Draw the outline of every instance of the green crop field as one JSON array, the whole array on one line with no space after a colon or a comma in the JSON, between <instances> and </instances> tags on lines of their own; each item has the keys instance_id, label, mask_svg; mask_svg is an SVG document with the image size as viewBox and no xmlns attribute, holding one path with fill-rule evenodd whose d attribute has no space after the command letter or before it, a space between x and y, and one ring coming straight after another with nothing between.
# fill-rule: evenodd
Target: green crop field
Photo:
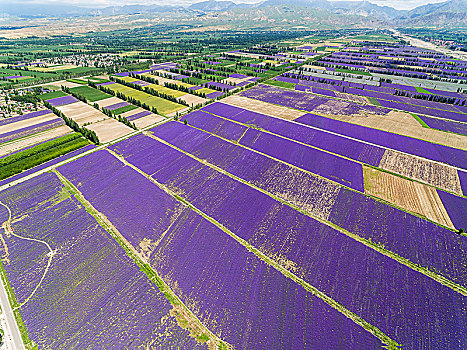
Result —
<instances>
[{"instance_id":1,"label":"green crop field","mask_svg":"<svg viewBox=\"0 0 467 350\"><path fill-rule=\"evenodd\" d=\"M122 93L126 96L134 98L142 103L144 103L151 107L155 107L159 113L164 115L168 114L173 113L182 109L186 108L186 107L177 103L155 96L149 94L145 92L141 91L119 84L112 84L105 87L113 91Z\"/></svg>"},{"instance_id":2,"label":"green crop field","mask_svg":"<svg viewBox=\"0 0 467 350\"><path fill-rule=\"evenodd\" d=\"M187 94L188 93L176 90L175 90L159 85L155 84L151 84L151 85L146 86L142 89L146 89L150 88L157 91L161 93L164 93L171 96L178 97L176 98L183 96Z\"/></svg>"},{"instance_id":3,"label":"green crop field","mask_svg":"<svg viewBox=\"0 0 467 350\"><path fill-rule=\"evenodd\" d=\"M86 98L89 102L93 102L101 100L107 98L112 97L112 96L97 89L87 86L81 86L79 87L71 88L70 91L78 94Z\"/></svg>"},{"instance_id":4,"label":"green crop field","mask_svg":"<svg viewBox=\"0 0 467 350\"><path fill-rule=\"evenodd\" d=\"M296 84L287 82L280 81L274 80L270 80L266 82L265 83L265 84L287 88L294 89Z\"/></svg>"},{"instance_id":5,"label":"green crop field","mask_svg":"<svg viewBox=\"0 0 467 350\"><path fill-rule=\"evenodd\" d=\"M54 98L62 97L67 95L67 94L60 90L58 91L54 91L42 94L38 96L41 100L46 100Z\"/></svg>"}]
</instances>

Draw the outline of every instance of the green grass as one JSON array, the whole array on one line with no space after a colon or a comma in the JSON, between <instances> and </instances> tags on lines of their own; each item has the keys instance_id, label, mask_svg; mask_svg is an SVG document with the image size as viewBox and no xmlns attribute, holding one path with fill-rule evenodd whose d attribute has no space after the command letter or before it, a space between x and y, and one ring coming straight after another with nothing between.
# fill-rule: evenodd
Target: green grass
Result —
<instances>
[{"instance_id":1,"label":"green grass","mask_svg":"<svg viewBox=\"0 0 467 350\"><path fill-rule=\"evenodd\" d=\"M188 77L190 78L183 79L185 83L188 83L194 85L201 85L210 81L198 78L192 77Z\"/></svg>"},{"instance_id":2,"label":"green grass","mask_svg":"<svg viewBox=\"0 0 467 350\"><path fill-rule=\"evenodd\" d=\"M90 144L87 140L81 137L81 135L77 133L72 133L44 143L37 145L36 146L0 159L0 180L2 180L55 158Z\"/></svg>"},{"instance_id":3,"label":"green grass","mask_svg":"<svg viewBox=\"0 0 467 350\"><path fill-rule=\"evenodd\" d=\"M422 126L422 127L426 128L430 128L418 115L411 113L410 113Z\"/></svg>"},{"instance_id":4,"label":"green grass","mask_svg":"<svg viewBox=\"0 0 467 350\"><path fill-rule=\"evenodd\" d=\"M177 103L167 100L163 98L151 95L145 92L128 87L117 83L117 84L106 85L106 88L116 92L122 92L125 96L134 98L142 103L144 103L151 107L155 107L159 113L164 115L172 113L180 110L186 108L186 107Z\"/></svg>"},{"instance_id":5,"label":"green grass","mask_svg":"<svg viewBox=\"0 0 467 350\"><path fill-rule=\"evenodd\" d=\"M98 84L99 83L103 83L108 82L111 80L105 79L94 77L90 77L89 80Z\"/></svg>"},{"instance_id":6,"label":"green grass","mask_svg":"<svg viewBox=\"0 0 467 350\"><path fill-rule=\"evenodd\" d=\"M87 81L80 79L68 79L67 81L74 83L85 85L87 84Z\"/></svg>"},{"instance_id":7,"label":"green grass","mask_svg":"<svg viewBox=\"0 0 467 350\"><path fill-rule=\"evenodd\" d=\"M274 80L269 80L264 83L266 84L274 86L282 87L286 88L295 89L295 85L297 84L286 82Z\"/></svg>"},{"instance_id":8,"label":"green grass","mask_svg":"<svg viewBox=\"0 0 467 350\"><path fill-rule=\"evenodd\" d=\"M116 115L125 113L126 112L133 110L139 107L135 106L136 105L129 105L127 106L126 106L116 109L112 111L112 114Z\"/></svg>"},{"instance_id":9,"label":"green grass","mask_svg":"<svg viewBox=\"0 0 467 350\"><path fill-rule=\"evenodd\" d=\"M376 98L370 97L366 97L369 101L371 103L376 106L382 107L381 103L379 101L378 102Z\"/></svg>"},{"instance_id":10,"label":"green grass","mask_svg":"<svg viewBox=\"0 0 467 350\"><path fill-rule=\"evenodd\" d=\"M38 96L40 98L38 99L45 100L66 96L67 96L67 94L60 90L58 91L54 91L42 94Z\"/></svg>"},{"instance_id":11,"label":"green grass","mask_svg":"<svg viewBox=\"0 0 467 350\"><path fill-rule=\"evenodd\" d=\"M336 73L337 72L348 73L358 75L372 76L371 73L364 71L360 71L347 69L335 68Z\"/></svg>"},{"instance_id":12,"label":"green grass","mask_svg":"<svg viewBox=\"0 0 467 350\"><path fill-rule=\"evenodd\" d=\"M93 102L108 98L112 96L97 89L87 86L82 86L78 87L75 87L70 89L71 92L78 94L86 98L89 102Z\"/></svg>"},{"instance_id":13,"label":"green grass","mask_svg":"<svg viewBox=\"0 0 467 350\"><path fill-rule=\"evenodd\" d=\"M428 94L432 94L432 93L428 91L421 87L415 87L416 91L422 93Z\"/></svg>"}]
</instances>

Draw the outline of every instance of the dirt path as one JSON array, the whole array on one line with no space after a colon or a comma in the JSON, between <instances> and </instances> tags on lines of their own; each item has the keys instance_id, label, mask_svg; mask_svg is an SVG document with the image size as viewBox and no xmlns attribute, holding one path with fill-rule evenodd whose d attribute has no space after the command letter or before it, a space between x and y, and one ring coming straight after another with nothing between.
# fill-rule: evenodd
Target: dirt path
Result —
<instances>
[{"instance_id":1,"label":"dirt path","mask_svg":"<svg viewBox=\"0 0 467 350\"><path fill-rule=\"evenodd\" d=\"M12 309L15 310L20 308L24 305L32 298L41 285L49 269L52 262L52 258L56 253L47 242L40 240L32 238L24 237L16 234L11 227L11 212L10 208L6 205L0 201L0 205L4 206L8 210L9 216L7 220L3 224L4 229L5 227L5 232L10 234L20 239L32 241L37 242L43 244L48 248L49 252L47 253L48 259L47 265L41 278L39 282L30 295L19 305Z\"/></svg>"}]
</instances>

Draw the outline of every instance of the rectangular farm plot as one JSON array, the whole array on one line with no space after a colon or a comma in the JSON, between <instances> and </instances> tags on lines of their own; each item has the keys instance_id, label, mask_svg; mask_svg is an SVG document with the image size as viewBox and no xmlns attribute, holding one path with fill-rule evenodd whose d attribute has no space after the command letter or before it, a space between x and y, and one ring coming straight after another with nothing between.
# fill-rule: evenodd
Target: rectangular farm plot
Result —
<instances>
[{"instance_id":1,"label":"rectangular farm plot","mask_svg":"<svg viewBox=\"0 0 467 350\"><path fill-rule=\"evenodd\" d=\"M172 305L125 252L60 182L55 174L46 173L0 193L0 198L12 211L12 228L17 236L36 239L41 241L28 241L12 235L3 235L3 243L0 248L4 257L3 265L16 299L20 303L32 296L21 308L20 313L29 337L39 348L118 348L124 343L137 347L149 347L164 348L168 343L177 348L207 349L205 344L199 343L177 324L175 317L171 316ZM52 257L48 256L49 251L43 241L47 243L54 252ZM47 263L50 258L51 264L41 281ZM6 220L7 211L2 211L2 220ZM36 286L40 287L32 294Z\"/></svg>"},{"instance_id":2,"label":"rectangular farm plot","mask_svg":"<svg viewBox=\"0 0 467 350\"><path fill-rule=\"evenodd\" d=\"M113 223L119 231L147 260L202 322L213 332L238 349L250 344L255 347L259 344L265 348L273 348L280 340L295 348L303 348L308 343L320 344L326 333L327 345L343 341L357 347L380 347L380 341L344 316L251 254L241 245L207 220L183 206L142 176L118 161L108 153L103 151L63 167L61 171L74 183L80 184L79 188L87 199ZM132 196L137 202L132 206L124 195L131 187L140 197ZM106 178L113 186L100 186L101 178ZM151 210L143 209L139 204L142 198L148 198L145 207ZM252 306L249 313L239 312L247 304ZM307 326L298 328L292 326L298 323ZM283 313L284 304L289 312ZM218 278L227 274L228 278ZM87 171L93 172L90 177Z\"/></svg>"},{"instance_id":3,"label":"rectangular farm plot","mask_svg":"<svg viewBox=\"0 0 467 350\"><path fill-rule=\"evenodd\" d=\"M86 98L87 101L92 102L93 102L105 99L110 97L112 96L99 90L88 86L82 86L80 87L71 88L70 91L71 91Z\"/></svg>"},{"instance_id":4,"label":"rectangular farm plot","mask_svg":"<svg viewBox=\"0 0 467 350\"><path fill-rule=\"evenodd\" d=\"M35 125L50 121L60 119L49 110L45 110L49 113L42 114L44 113L37 113L40 115L29 118L25 118L25 119L17 117L12 118L13 123L6 123L0 126L0 135L1 135L25 128L29 128Z\"/></svg>"},{"instance_id":5,"label":"rectangular farm plot","mask_svg":"<svg viewBox=\"0 0 467 350\"><path fill-rule=\"evenodd\" d=\"M57 108L68 117L72 119L77 122L79 126L83 126L85 124L94 123L110 118L98 110L91 106L81 101L80 101L70 105L66 105Z\"/></svg>"},{"instance_id":6,"label":"rectangular farm plot","mask_svg":"<svg viewBox=\"0 0 467 350\"><path fill-rule=\"evenodd\" d=\"M5 132L0 135L0 144L3 143L21 139L41 132L61 126L65 123L63 120L55 116L54 118L38 123L25 127L19 129L15 129L8 132ZM9 125L4 126L8 127Z\"/></svg>"},{"instance_id":7,"label":"rectangular farm plot","mask_svg":"<svg viewBox=\"0 0 467 350\"><path fill-rule=\"evenodd\" d=\"M251 99L237 95L233 95L227 97L222 100L223 103L228 104L249 110L255 112L261 113L272 116L277 117L288 120L293 120L307 113L299 111L285 107L275 105L265 102Z\"/></svg>"},{"instance_id":8,"label":"rectangular farm plot","mask_svg":"<svg viewBox=\"0 0 467 350\"><path fill-rule=\"evenodd\" d=\"M454 168L441 164L433 162L420 158L398 152L390 150L386 150L379 165L380 168L423 182L442 189L462 195L462 190L457 170Z\"/></svg>"},{"instance_id":9,"label":"rectangular farm plot","mask_svg":"<svg viewBox=\"0 0 467 350\"><path fill-rule=\"evenodd\" d=\"M66 95L68 96L59 97L46 100L51 105L55 107L71 104L78 102L79 100L74 97L74 96Z\"/></svg>"},{"instance_id":10,"label":"rectangular farm plot","mask_svg":"<svg viewBox=\"0 0 467 350\"><path fill-rule=\"evenodd\" d=\"M129 162L135 161L139 158L153 173L152 177L172 190L240 237L261 250L271 258L296 274L341 304L376 326L386 334L408 347L413 347L413 343L423 339L426 344L450 344L453 336L458 344L463 343L461 331L453 331L455 327L448 315L442 317L442 330L438 330L439 323L426 323L433 317L439 319L439 313L455 313L462 308L463 296L441 285L430 278L411 269L336 231L330 227L303 215L242 183L231 179L162 144L145 149L146 155L151 151L151 156L141 158L128 147L122 146L135 155ZM399 306L406 305L408 300L419 311L415 313ZM374 292L374 286L367 281L378 281L378 293ZM464 260L456 258L455 264L462 266ZM402 331L399 327L401 321L405 324ZM343 254L329 254L329 251L339 252ZM446 302L454 303L446 309ZM417 254L422 254L426 247L421 251L417 249ZM170 158L171 162L165 162L161 160ZM461 273L465 266L454 273ZM455 235L447 230L447 235ZM390 313L391 317L381 317ZM414 239L414 245L420 243ZM449 265L452 261L443 261ZM414 293L414 286L419 286ZM132 142L130 138L125 144Z\"/></svg>"},{"instance_id":11,"label":"rectangular farm plot","mask_svg":"<svg viewBox=\"0 0 467 350\"><path fill-rule=\"evenodd\" d=\"M236 107L220 103L205 106L203 110L243 124L261 128L272 133L295 141L340 155L347 157L359 162L363 162L374 166L378 165L384 153L384 148L364 143L317 129L294 123Z\"/></svg>"},{"instance_id":12,"label":"rectangular farm plot","mask_svg":"<svg viewBox=\"0 0 467 350\"><path fill-rule=\"evenodd\" d=\"M410 154L463 168L467 168L467 151L433 143L380 130L340 121L315 115L308 114L297 119L297 122L312 126L357 139Z\"/></svg>"},{"instance_id":13,"label":"rectangular farm plot","mask_svg":"<svg viewBox=\"0 0 467 350\"><path fill-rule=\"evenodd\" d=\"M26 137L20 139L15 141L9 142L5 144L0 145L0 157L4 156L11 153L27 148L40 143L54 138L63 136L71 132L71 130L67 125L63 125L55 128Z\"/></svg>"},{"instance_id":14,"label":"rectangular farm plot","mask_svg":"<svg viewBox=\"0 0 467 350\"><path fill-rule=\"evenodd\" d=\"M117 139L134 131L133 129L122 123L112 118L109 118L86 126L86 128L90 130L95 131L98 137L100 143L105 143Z\"/></svg>"},{"instance_id":15,"label":"rectangular farm plot","mask_svg":"<svg viewBox=\"0 0 467 350\"><path fill-rule=\"evenodd\" d=\"M152 89L165 94L172 96L177 98L185 95L187 93L180 91L171 89L164 86L159 85L155 84L152 84L145 86L144 89Z\"/></svg>"},{"instance_id":16,"label":"rectangular farm plot","mask_svg":"<svg viewBox=\"0 0 467 350\"><path fill-rule=\"evenodd\" d=\"M177 103L158 97L149 94L145 92L136 90L120 84L113 84L106 87L116 92L121 92L126 96L134 98L138 100L142 103L144 103L151 107L155 107L159 113L164 115L168 115L184 109L187 108L186 107Z\"/></svg>"},{"instance_id":17,"label":"rectangular farm plot","mask_svg":"<svg viewBox=\"0 0 467 350\"><path fill-rule=\"evenodd\" d=\"M156 135L179 148L215 165L242 179L243 179L316 216L335 223L353 233L367 238L374 242L381 242L388 249L415 262L420 262L425 266L435 266L438 271L457 280L463 281L456 269L452 270L450 264L444 265L430 255L435 251L445 256L444 261L451 261L451 250L459 244L456 235L449 231L413 215L408 214L399 209L384 204L374 199L327 182L323 179L314 179L308 174L300 174L297 168L294 172L285 165L266 157L214 137L195 129L191 129L179 123L167 123L152 130ZM137 146L122 149L122 153L134 154L127 159L147 173L157 173L157 169L169 159L177 159L177 153L165 146L164 159L153 156L150 140L141 140L136 144L143 149L140 153L134 153ZM415 190L422 204L427 206L423 208L425 216L438 218L441 223L445 221L448 227L452 226L433 189L427 189L423 185L415 184ZM352 211L352 202L336 203L337 199L352 195L356 202L369 207L372 211ZM397 223L411 239L412 250L407 249L407 245L400 242L400 231L394 230L393 218L397 218ZM352 221L352 217L362 220L357 227L346 221L341 222L336 214L334 207L339 207L343 211L348 211L350 216L342 216L343 220ZM437 242L430 242L430 249L425 242L429 236L442 238L447 246L442 249L437 246ZM455 258L460 270L467 268L461 264L462 258ZM281 179L281 175L285 178L292 175L290 182ZM364 220L358 217L363 213L367 213ZM299 184L308 185L300 189ZM158 146L153 140L152 147ZM394 194L400 196L400 192Z\"/></svg>"},{"instance_id":18,"label":"rectangular farm plot","mask_svg":"<svg viewBox=\"0 0 467 350\"><path fill-rule=\"evenodd\" d=\"M365 189L365 193L381 198L402 208L424 216L433 221L450 228L455 228L442 202L437 193L435 188L402 178L386 172L378 171L372 168L364 167Z\"/></svg>"}]
</instances>

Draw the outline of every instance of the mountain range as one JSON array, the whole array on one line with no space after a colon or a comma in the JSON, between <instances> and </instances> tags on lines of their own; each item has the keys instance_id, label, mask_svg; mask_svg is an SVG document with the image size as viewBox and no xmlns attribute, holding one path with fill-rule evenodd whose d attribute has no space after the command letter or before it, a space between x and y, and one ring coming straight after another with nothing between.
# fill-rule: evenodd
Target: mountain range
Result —
<instances>
[{"instance_id":1,"label":"mountain range","mask_svg":"<svg viewBox=\"0 0 467 350\"><path fill-rule=\"evenodd\" d=\"M98 16L125 15L151 13L168 13L175 12L192 13L198 16L220 12L227 12L235 10L236 14L243 11L247 13L253 9L275 8L282 9L289 7L296 8L323 10L325 14L334 15L367 17L373 20L378 20L399 26L467 26L467 0L450 0L445 2L420 6L410 11L398 10L388 6L380 6L367 1L290 0L266 0L255 4L235 3L231 1L223 1L209 0L193 4L187 7L180 6L140 5L111 6L103 8L87 8L66 5L28 4L17 2L11 2L0 4L0 15L25 18L87 16Z\"/></svg>"}]
</instances>

